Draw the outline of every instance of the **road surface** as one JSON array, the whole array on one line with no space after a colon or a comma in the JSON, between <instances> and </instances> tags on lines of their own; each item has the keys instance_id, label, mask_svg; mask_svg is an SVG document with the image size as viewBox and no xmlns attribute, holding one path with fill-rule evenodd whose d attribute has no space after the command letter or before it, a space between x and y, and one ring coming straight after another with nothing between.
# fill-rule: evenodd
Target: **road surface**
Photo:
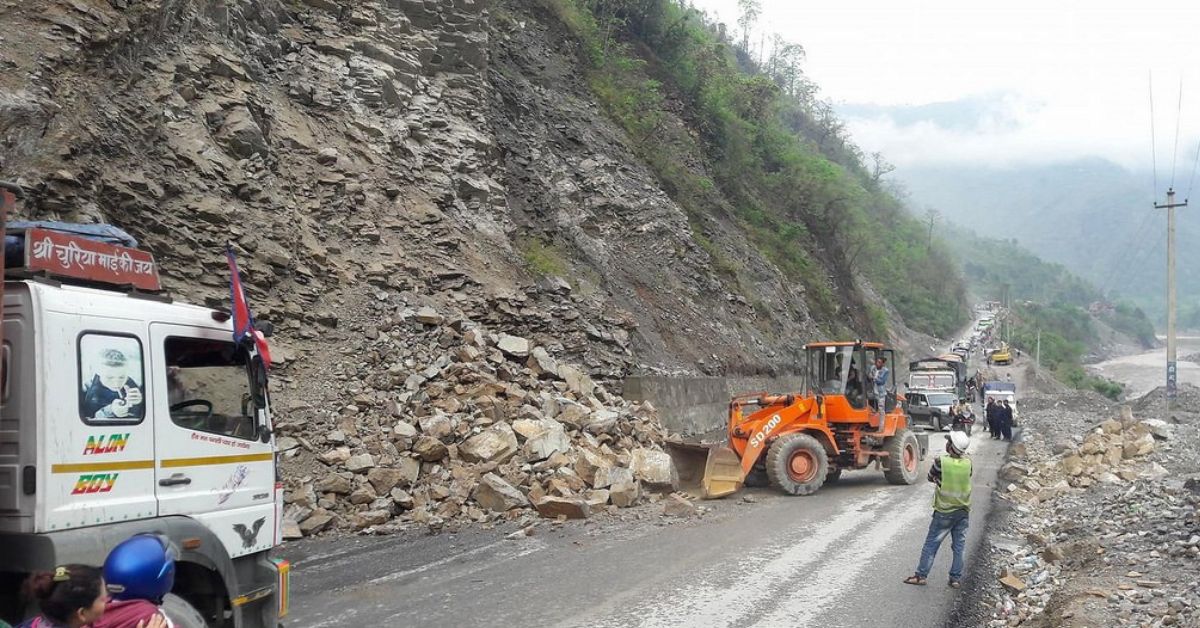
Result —
<instances>
[{"instance_id":1,"label":"road surface","mask_svg":"<svg viewBox=\"0 0 1200 628\"><path fill-rule=\"evenodd\" d=\"M625 520L637 512L624 511L623 518L540 525L532 536L514 540L504 538L509 529L443 535L319 540L289 544L282 553L294 561L292 614L286 623L291 628L358 625L419 626L706 627L735 626L922 627L946 625L958 592L946 586L950 552L947 539L926 588L901 583L914 569L930 517L933 486L923 480L928 458L918 485L889 486L880 472L854 471L809 497L788 497L767 489L750 489L726 499L703 503L712 508L700 518L664 520L657 505L641 507L641 520ZM976 473L967 561L979 543L1003 446L978 429L971 444ZM931 454L941 450L944 439L931 437Z\"/></svg>"}]
</instances>

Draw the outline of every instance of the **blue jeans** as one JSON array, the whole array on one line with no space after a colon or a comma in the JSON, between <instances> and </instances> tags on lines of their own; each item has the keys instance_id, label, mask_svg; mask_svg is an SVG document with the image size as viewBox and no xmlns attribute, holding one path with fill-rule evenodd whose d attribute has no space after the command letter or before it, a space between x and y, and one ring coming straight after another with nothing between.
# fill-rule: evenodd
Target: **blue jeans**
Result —
<instances>
[{"instance_id":1,"label":"blue jeans","mask_svg":"<svg viewBox=\"0 0 1200 628\"><path fill-rule=\"evenodd\" d=\"M947 534L951 535L951 545L953 553L952 563L950 569L950 580L961 581L964 565L965 546L969 512L965 509L950 513L945 513L934 511L922 551L919 564L916 570L916 575L926 579L932 567L937 553Z\"/></svg>"}]
</instances>

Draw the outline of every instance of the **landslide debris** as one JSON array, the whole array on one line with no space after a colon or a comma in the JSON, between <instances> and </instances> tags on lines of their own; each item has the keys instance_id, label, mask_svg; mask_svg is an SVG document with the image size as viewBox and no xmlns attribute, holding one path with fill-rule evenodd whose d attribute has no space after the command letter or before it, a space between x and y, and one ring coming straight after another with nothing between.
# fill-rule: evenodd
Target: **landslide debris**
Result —
<instances>
[{"instance_id":1,"label":"landslide debris","mask_svg":"<svg viewBox=\"0 0 1200 628\"><path fill-rule=\"evenodd\" d=\"M769 373L794 367L796 352L817 328L801 292L744 239L736 223L715 218L705 226L706 238L753 269L753 285L726 281L680 209L627 147L628 139L598 107L575 53L578 43L536 3L513 0L365 0L360 2L251 0L32 0L0 4L6 27L0 54L0 168L28 191L23 217L118 224L157 256L167 290L184 300L228 308L224 243L234 244L257 318L275 322L273 392L289 509L289 534L487 521L533 512L569 516L636 504L670 483L656 448L663 435L652 409L623 401L618 382L630 372Z\"/></svg>"},{"instance_id":2,"label":"landslide debris","mask_svg":"<svg viewBox=\"0 0 1200 628\"><path fill-rule=\"evenodd\" d=\"M1200 556L1200 389L1184 384L1175 411L1167 412L1162 387L1124 406L1113 405L1097 394L1080 392L1032 397L1022 402L1022 439L1010 447L1010 461L1001 469L998 495L1013 506L992 528L991 559L996 568L988 602L993 610L984 622L988 626L1193 626L1200 623L1200 583L1196 579Z\"/></svg>"}]
</instances>

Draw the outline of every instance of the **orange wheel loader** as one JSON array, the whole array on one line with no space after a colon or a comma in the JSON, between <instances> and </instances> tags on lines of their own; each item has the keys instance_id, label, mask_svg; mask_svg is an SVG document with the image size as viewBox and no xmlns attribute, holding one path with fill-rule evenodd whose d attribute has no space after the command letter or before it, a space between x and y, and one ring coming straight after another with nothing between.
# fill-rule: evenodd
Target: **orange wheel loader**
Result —
<instances>
[{"instance_id":1,"label":"orange wheel loader","mask_svg":"<svg viewBox=\"0 0 1200 628\"><path fill-rule=\"evenodd\" d=\"M825 483L836 481L844 470L864 469L874 464L892 484L913 484L918 478L918 467L928 448L928 435L912 431L895 391L894 352L878 342L817 342L805 346L804 391L788 394L755 393L739 395L730 400L727 444L713 446L675 442L667 443L667 449L675 463L683 490L711 499L736 492L743 484L767 482L792 495L810 495ZM877 359L883 358L890 372L881 400L871 379Z\"/></svg>"}]
</instances>

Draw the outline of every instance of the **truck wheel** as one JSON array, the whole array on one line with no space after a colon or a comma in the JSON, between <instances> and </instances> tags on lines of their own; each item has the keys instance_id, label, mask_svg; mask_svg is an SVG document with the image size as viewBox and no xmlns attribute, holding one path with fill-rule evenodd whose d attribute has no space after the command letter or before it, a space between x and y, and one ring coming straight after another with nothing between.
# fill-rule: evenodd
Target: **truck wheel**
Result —
<instances>
[{"instance_id":1,"label":"truck wheel","mask_svg":"<svg viewBox=\"0 0 1200 628\"><path fill-rule=\"evenodd\" d=\"M918 478L920 462L920 445L915 435L908 430L901 430L885 441L885 449L888 453L888 466L884 473L888 482L895 485L910 485L915 483Z\"/></svg>"},{"instance_id":2,"label":"truck wheel","mask_svg":"<svg viewBox=\"0 0 1200 628\"><path fill-rule=\"evenodd\" d=\"M828 465L827 454L823 446L812 436L805 434L791 434L780 437L772 444L767 454L766 463L767 474L772 484L790 495L808 495L817 491L824 482L828 473Z\"/></svg>"},{"instance_id":3,"label":"truck wheel","mask_svg":"<svg viewBox=\"0 0 1200 628\"><path fill-rule=\"evenodd\" d=\"M207 628L207 623L201 614L186 599L172 593L165 596L161 607L176 628Z\"/></svg>"}]
</instances>

